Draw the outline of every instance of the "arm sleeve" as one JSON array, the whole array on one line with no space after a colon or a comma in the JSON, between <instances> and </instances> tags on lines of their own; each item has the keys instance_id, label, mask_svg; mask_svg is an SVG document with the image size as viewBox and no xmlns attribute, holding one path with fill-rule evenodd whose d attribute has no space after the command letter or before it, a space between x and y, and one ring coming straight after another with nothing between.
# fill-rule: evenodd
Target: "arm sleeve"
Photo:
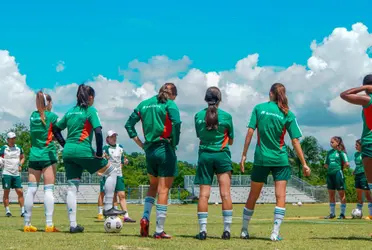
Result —
<instances>
[{"instance_id":1,"label":"arm sleeve","mask_svg":"<svg viewBox=\"0 0 372 250\"><path fill-rule=\"evenodd\" d=\"M95 133L96 143L96 154L98 157L102 157L103 153L103 141L102 130L100 126L94 129Z\"/></svg>"},{"instance_id":2,"label":"arm sleeve","mask_svg":"<svg viewBox=\"0 0 372 250\"><path fill-rule=\"evenodd\" d=\"M286 128L291 139L297 139L301 137L302 137L302 133L297 122L296 117L292 114L287 114L290 115L290 116L286 124Z\"/></svg>"},{"instance_id":3,"label":"arm sleeve","mask_svg":"<svg viewBox=\"0 0 372 250\"><path fill-rule=\"evenodd\" d=\"M56 123L56 128L57 126L60 130L60 131L65 129L67 126L67 121L66 116L67 115L63 116L63 118L57 122Z\"/></svg>"},{"instance_id":4,"label":"arm sleeve","mask_svg":"<svg viewBox=\"0 0 372 250\"><path fill-rule=\"evenodd\" d=\"M344 165L346 163L349 162L347 154L345 152L341 152L341 158Z\"/></svg>"},{"instance_id":5,"label":"arm sleeve","mask_svg":"<svg viewBox=\"0 0 372 250\"><path fill-rule=\"evenodd\" d=\"M251 115L251 117L249 123L247 127L250 128L254 129L254 131L257 127L257 108L255 107L252 112Z\"/></svg>"},{"instance_id":6,"label":"arm sleeve","mask_svg":"<svg viewBox=\"0 0 372 250\"><path fill-rule=\"evenodd\" d=\"M120 145L118 146L122 149L121 160L121 164L124 164L125 158L125 152L122 145Z\"/></svg>"},{"instance_id":7,"label":"arm sleeve","mask_svg":"<svg viewBox=\"0 0 372 250\"><path fill-rule=\"evenodd\" d=\"M181 126L180 114L178 108L174 102L172 101L170 101L167 107L167 112L168 110L169 117L172 122L172 129L171 140L172 146L176 147L179 143L180 138Z\"/></svg>"},{"instance_id":8,"label":"arm sleeve","mask_svg":"<svg viewBox=\"0 0 372 250\"><path fill-rule=\"evenodd\" d=\"M135 126L140 120L140 113L138 108L136 108L132 114L130 116L127 121L125 125L125 128L130 138L133 138L137 136L137 132L136 131Z\"/></svg>"},{"instance_id":9,"label":"arm sleeve","mask_svg":"<svg viewBox=\"0 0 372 250\"><path fill-rule=\"evenodd\" d=\"M234 127L232 117L231 115L229 118L229 137L230 139L234 139Z\"/></svg>"},{"instance_id":10,"label":"arm sleeve","mask_svg":"<svg viewBox=\"0 0 372 250\"><path fill-rule=\"evenodd\" d=\"M102 127L101 124L99 116L97 110L93 107L91 107L89 108L88 119L91 124L93 129L95 129L99 127L101 128Z\"/></svg>"},{"instance_id":11,"label":"arm sleeve","mask_svg":"<svg viewBox=\"0 0 372 250\"><path fill-rule=\"evenodd\" d=\"M55 126L57 124L58 116L55 114L53 113L52 112L50 117L52 125Z\"/></svg>"},{"instance_id":12,"label":"arm sleeve","mask_svg":"<svg viewBox=\"0 0 372 250\"><path fill-rule=\"evenodd\" d=\"M65 144L65 141L61 133L61 130L59 126L57 125L58 126L53 126L53 127L52 131L54 136L58 142L63 148Z\"/></svg>"}]
</instances>

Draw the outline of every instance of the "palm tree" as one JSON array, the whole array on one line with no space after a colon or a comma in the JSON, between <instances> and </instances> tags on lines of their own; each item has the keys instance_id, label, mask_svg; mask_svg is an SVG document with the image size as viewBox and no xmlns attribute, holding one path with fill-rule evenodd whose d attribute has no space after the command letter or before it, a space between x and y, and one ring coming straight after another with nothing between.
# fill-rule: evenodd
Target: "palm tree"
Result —
<instances>
[{"instance_id":1,"label":"palm tree","mask_svg":"<svg viewBox=\"0 0 372 250\"><path fill-rule=\"evenodd\" d=\"M316 138L312 136L307 136L300 142L304 155L305 159L308 164L317 163L322 159L321 153L323 151L321 147L320 147ZM293 168L298 167L298 177L301 178L302 173L300 161L293 148L287 146L287 150L290 164Z\"/></svg>"}]
</instances>

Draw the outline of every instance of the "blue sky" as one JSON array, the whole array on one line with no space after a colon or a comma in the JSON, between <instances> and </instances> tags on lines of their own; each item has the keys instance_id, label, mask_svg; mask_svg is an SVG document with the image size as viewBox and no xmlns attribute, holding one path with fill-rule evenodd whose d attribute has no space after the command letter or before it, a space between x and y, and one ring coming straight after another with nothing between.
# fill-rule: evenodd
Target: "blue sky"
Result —
<instances>
[{"instance_id":1,"label":"blue sky","mask_svg":"<svg viewBox=\"0 0 372 250\"><path fill-rule=\"evenodd\" d=\"M144 61L155 55L166 55L174 60L186 55L193 61L192 66L204 71L232 69L238 60L254 53L260 53L259 65L271 65L287 67L293 63L305 64L310 54L310 44L313 39L320 40L336 27L349 27L354 23L360 21L371 27L372 21L367 11L362 11L364 6L369 6L368 1L326 1L314 0L310 2L298 1L193 1L75 1L68 0L56 2L52 1L5 1L0 2L1 16L0 49L6 49L15 57L22 74L27 74L27 83L31 88L52 87L57 83L64 84L83 81L99 74L114 79L123 79L118 74L118 67L125 69L130 61L137 59ZM65 61L65 71L57 73L55 69L59 60Z\"/></svg>"}]
</instances>

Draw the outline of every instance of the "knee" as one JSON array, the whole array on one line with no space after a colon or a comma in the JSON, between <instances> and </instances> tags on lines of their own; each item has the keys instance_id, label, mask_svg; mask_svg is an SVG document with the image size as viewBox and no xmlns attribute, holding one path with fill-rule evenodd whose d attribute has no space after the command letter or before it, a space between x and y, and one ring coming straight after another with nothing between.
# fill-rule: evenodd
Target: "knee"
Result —
<instances>
[{"instance_id":1,"label":"knee","mask_svg":"<svg viewBox=\"0 0 372 250\"><path fill-rule=\"evenodd\" d=\"M229 191L223 191L225 192L221 192L220 197L221 195L221 200L224 201L225 200L229 200L231 197L231 195Z\"/></svg>"},{"instance_id":2,"label":"knee","mask_svg":"<svg viewBox=\"0 0 372 250\"><path fill-rule=\"evenodd\" d=\"M162 188L158 188L157 191L158 195L167 195L169 191L169 189L164 187Z\"/></svg>"},{"instance_id":3,"label":"knee","mask_svg":"<svg viewBox=\"0 0 372 250\"><path fill-rule=\"evenodd\" d=\"M277 200L282 200L286 198L286 194L284 193L276 193L275 195Z\"/></svg>"},{"instance_id":4,"label":"knee","mask_svg":"<svg viewBox=\"0 0 372 250\"><path fill-rule=\"evenodd\" d=\"M118 194L119 200L121 200L125 199L125 193L123 192Z\"/></svg>"},{"instance_id":5,"label":"knee","mask_svg":"<svg viewBox=\"0 0 372 250\"><path fill-rule=\"evenodd\" d=\"M210 197L210 194L206 193L205 194L201 193L199 196L199 200L207 200L208 201Z\"/></svg>"}]
</instances>

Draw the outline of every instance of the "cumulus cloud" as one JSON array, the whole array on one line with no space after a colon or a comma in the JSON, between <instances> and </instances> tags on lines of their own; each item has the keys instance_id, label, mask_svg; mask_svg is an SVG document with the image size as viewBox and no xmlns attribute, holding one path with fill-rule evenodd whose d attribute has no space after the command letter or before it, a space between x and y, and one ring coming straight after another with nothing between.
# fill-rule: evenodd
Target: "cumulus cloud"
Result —
<instances>
[{"instance_id":1,"label":"cumulus cloud","mask_svg":"<svg viewBox=\"0 0 372 250\"><path fill-rule=\"evenodd\" d=\"M65 70L65 62L63 61L59 61L56 67L56 71L59 72L61 72Z\"/></svg>"},{"instance_id":2,"label":"cumulus cloud","mask_svg":"<svg viewBox=\"0 0 372 250\"><path fill-rule=\"evenodd\" d=\"M255 105L268 100L268 93L271 85L276 81L286 84L290 107L296 115L305 136L314 135L325 148L329 148L329 138L335 135L343 136L347 147L351 151L355 140L361 134L360 107L350 105L339 99L339 93L346 88L360 85L363 75L372 72L372 61L368 54L369 49L372 45L372 36L365 25L356 22L349 30L345 28L336 28L320 42L313 41L310 46L312 53L306 65L294 64L287 68L259 65L259 54L248 55L237 62L234 68L221 71L204 72L200 69L192 68L192 61L186 56L175 60L163 55L150 58L146 63L134 59L123 72L125 80L121 81L99 75L89 83L97 92L95 104L100 114L104 130L113 129L120 134L119 138L129 152L138 150L135 144L129 140L123 127L128 117L139 102L156 94L160 86L168 80L176 83L179 94L176 101L181 111L182 127L181 144L178 151L179 159L195 162L197 157L198 140L196 139L193 122L194 114L205 107L204 96L205 90L211 86L218 86L224 96L220 107L233 115L236 137L232 152L234 161L239 161L250 113ZM27 85L25 79L19 72L14 58L6 51L0 51L0 86L11 89L10 94L0 100L0 112L7 119L24 119L30 112L30 105L33 101L33 93ZM75 103L77 83L66 85L47 90L53 97L55 108L61 114ZM253 141L249 153L250 160L253 154L255 141ZM11 105L14 99L19 105ZM140 135L142 131L139 123L138 130ZM2 126L6 122L2 119Z\"/></svg>"}]
</instances>

